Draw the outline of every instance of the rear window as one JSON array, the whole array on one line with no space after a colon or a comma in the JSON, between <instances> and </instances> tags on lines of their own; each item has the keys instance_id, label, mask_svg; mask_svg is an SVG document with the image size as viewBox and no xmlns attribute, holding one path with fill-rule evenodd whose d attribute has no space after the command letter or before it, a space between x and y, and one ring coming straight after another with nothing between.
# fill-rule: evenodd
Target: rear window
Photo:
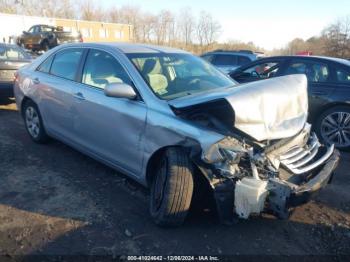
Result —
<instances>
[{"instance_id":1,"label":"rear window","mask_svg":"<svg viewBox=\"0 0 350 262\"><path fill-rule=\"evenodd\" d=\"M75 78L78 68L81 56L82 56L83 50L79 49L71 49L69 50L65 50L56 54L52 63L50 73L53 75L64 78L70 80L75 80Z\"/></svg>"},{"instance_id":2,"label":"rear window","mask_svg":"<svg viewBox=\"0 0 350 262\"><path fill-rule=\"evenodd\" d=\"M220 66L228 66L237 65L237 56L233 55L225 55L219 54L214 56L212 63L215 65Z\"/></svg>"},{"instance_id":3,"label":"rear window","mask_svg":"<svg viewBox=\"0 0 350 262\"><path fill-rule=\"evenodd\" d=\"M18 60L27 58L30 57L21 50L19 48L10 46L11 47L4 46L0 46L0 59L5 60Z\"/></svg>"},{"instance_id":4,"label":"rear window","mask_svg":"<svg viewBox=\"0 0 350 262\"><path fill-rule=\"evenodd\" d=\"M241 66L242 65L244 65L252 61L247 57L243 56L238 56L237 60L237 64Z\"/></svg>"}]
</instances>

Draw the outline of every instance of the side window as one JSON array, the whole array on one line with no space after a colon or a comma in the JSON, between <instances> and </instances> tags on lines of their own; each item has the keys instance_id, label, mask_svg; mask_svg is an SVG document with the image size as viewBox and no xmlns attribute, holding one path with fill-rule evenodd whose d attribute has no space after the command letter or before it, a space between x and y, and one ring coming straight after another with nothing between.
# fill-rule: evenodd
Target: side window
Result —
<instances>
[{"instance_id":1,"label":"side window","mask_svg":"<svg viewBox=\"0 0 350 262\"><path fill-rule=\"evenodd\" d=\"M247 57L243 56L238 56L237 59L237 64L240 66L248 63L252 61Z\"/></svg>"},{"instance_id":2,"label":"side window","mask_svg":"<svg viewBox=\"0 0 350 262\"><path fill-rule=\"evenodd\" d=\"M346 71L342 69L336 69L336 80L337 82L346 83L350 84L350 72Z\"/></svg>"},{"instance_id":3,"label":"side window","mask_svg":"<svg viewBox=\"0 0 350 262\"><path fill-rule=\"evenodd\" d=\"M53 28L45 26L42 26L41 29L42 32L52 32L53 30Z\"/></svg>"},{"instance_id":4,"label":"side window","mask_svg":"<svg viewBox=\"0 0 350 262\"><path fill-rule=\"evenodd\" d=\"M258 64L253 65L255 66L250 67L243 71L246 75L250 74L253 78L254 77L261 79L265 79L274 77L278 72L280 68L280 62L276 62L270 61L272 62L265 62Z\"/></svg>"},{"instance_id":5,"label":"side window","mask_svg":"<svg viewBox=\"0 0 350 262\"><path fill-rule=\"evenodd\" d=\"M236 65L237 63L237 56L233 55L230 55L216 54L212 62L214 65L221 66L229 66Z\"/></svg>"},{"instance_id":6,"label":"side window","mask_svg":"<svg viewBox=\"0 0 350 262\"><path fill-rule=\"evenodd\" d=\"M33 31L34 29L34 33L40 33L41 29L40 31L40 26L34 26Z\"/></svg>"},{"instance_id":7,"label":"side window","mask_svg":"<svg viewBox=\"0 0 350 262\"><path fill-rule=\"evenodd\" d=\"M6 60L7 58L6 51L6 47L4 47L0 46L0 59L2 60Z\"/></svg>"},{"instance_id":8,"label":"side window","mask_svg":"<svg viewBox=\"0 0 350 262\"><path fill-rule=\"evenodd\" d=\"M5 60L17 60L25 58L24 54L21 51L15 47L16 48L10 47L0 47L0 59Z\"/></svg>"},{"instance_id":9,"label":"side window","mask_svg":"<svg viewBox=\"0 0 350 262\"><path fill-rule=\"evenodd\" d=\"M286 74L305 74L307 77L308 81L313 82L324 82L328 81L329 75L329 70L327 65L321 63L307 62L292 62L288 67L286 71Z\"/></svg>"},{"instance_id":10,"label":"side window","mask_svg":"<svg viewBox=\"0 0 350 262\"><path fill-rule=\"evenodd\" d=\"M60 52L56 54L54 60L53 60L50 72L51 74L57 76L70 80L75 80L75 78L79 64L81 56L83 52L81 49L68 49L70 50L65 50Z\"/></svg>"},{"instance_id":11,"label":"side window","mask_svg":"<svg viewBox=\"0 0 350 262\"><path fill-rule=\"evenodd\" d=\"M14 60L23 59L24 57L24 56L17 48L13 48L11 47L7 49L7 55L8 59Z\"/></svg>"},{"instance_id":12,"label":"side window","mask_svg":"<svg viewBox=\"0 0 350 262\"><path fill-rule=\"evenodd\" d=\"M50 71L51 63L52 65L53 56L51 56L48 58L41 64L40 65L37 69L37 71L39 71L45 73L49 73Z\"/></svg>"},{"instance_id":13,"label":"side window","mask_svg":"<svg viewBox=\"0 0 350 262\"><path fill-rule=\"evenodd\" d=\"M82 83L92 86L104 89L108 84L117 83L125 83L131 85L131 81L129 77L123 68L117 60L113 56L106 52L97 50L90 50L85 64L83 72Z\"/></svg>"}]
</instances>

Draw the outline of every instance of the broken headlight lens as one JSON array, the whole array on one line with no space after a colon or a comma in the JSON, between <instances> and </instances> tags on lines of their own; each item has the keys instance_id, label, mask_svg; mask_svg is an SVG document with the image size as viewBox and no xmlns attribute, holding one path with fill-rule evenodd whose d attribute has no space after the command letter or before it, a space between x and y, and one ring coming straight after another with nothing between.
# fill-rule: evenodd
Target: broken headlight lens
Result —
<instances>
[{"instance_id":1,"label":"broken headlight lens","mask_svg":"<svg viewBox=\"0 0 350 262\"><path fill-rule=\"evenodd\" d=\"M205 162L210 164L215 163L221 162L228 161L233 164L238 163L241 156L241 155L247 153L246 149L242 147L240 143L236 140L232 138L225 138L217 143L212 145L207 151L203 153L203 159Z\"/></svg>"}]
</instances>

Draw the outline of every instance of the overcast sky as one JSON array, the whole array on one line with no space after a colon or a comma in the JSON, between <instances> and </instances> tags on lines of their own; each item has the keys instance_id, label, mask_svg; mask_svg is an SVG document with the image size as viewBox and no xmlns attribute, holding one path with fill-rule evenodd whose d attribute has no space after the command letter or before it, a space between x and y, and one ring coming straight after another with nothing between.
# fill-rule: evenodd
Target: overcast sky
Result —
<instances>
[{"instance_id":1,"label":"overcast sky","mask_svg":"<svg viewBox=\"0 0 350 262\"><path fill-rule=\"evenodd\" d=\"M259 46L268 49L278 48L283 47L286 43L294 38L299 37L305 39L319 34L324 27L338 18L350 15L350 0L243 0L218 0L216 1L210 0L107 0L99 0L105 7L127 5L135 5L148 12L155 13L163 9L169 9L175 13L184 7L191 8L194 14L198 14L202 10L209 12L219 21L222 26L222 33L219 40L224 41L231 39L247 42L252 41Z\"/></svg>"}]
</instances>

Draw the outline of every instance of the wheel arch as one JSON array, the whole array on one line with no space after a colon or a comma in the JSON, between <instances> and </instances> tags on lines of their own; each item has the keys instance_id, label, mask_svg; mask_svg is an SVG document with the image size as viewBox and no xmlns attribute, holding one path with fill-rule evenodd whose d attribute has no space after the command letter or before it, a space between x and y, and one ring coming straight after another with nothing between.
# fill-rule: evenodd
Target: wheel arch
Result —
<instances>
[{"instance_id":1,"label":"wheel arch","mask_svg":"<svg viewBox=\"0 0 350 262\"><path fill-rule=\"evenodd\" d=\"M325 105L319 109L314 113L311 115L309 120L312 124L313 127L315 127L317 123L318 122L321 115L326 111L333 108L341 106L345 106L350 108L350 102L342 101L341 102L337 101L338 102L332 102Z\"/></svg>"},{"instance_id":2,"label":"wheel arch","mask_svg":"<svg viewBox=\"0 0 350 262\"><path fill-rule=\"evenodd\" d=\"M193 158L194 155L198 155L198 148L197 144L195 145L191 145L175 144L173 145L167 145L157 149L156 151L152 153L152 154L147 162L146 169L146 184L148 187L150 186L155 174L154 170L155 171L159 162L161 158L164 154L167 149L172 148L180 148L184 150L188 155L191 162L193 166L195 173L198 174L205 176L196 163Z\"/></svg>"},{"instance_id":3,"label":"wheel arch","mask_svg":"<svg viewBox=\"0 0 350 262\"><path fill-rule=\"evenodd\" d=\"M31 101L36 104L33 100L26 96L24 96L21 102L20 109L20 111L23 118L24 116L24 105L29 101Z\"/></svg>"}]
</instances>

